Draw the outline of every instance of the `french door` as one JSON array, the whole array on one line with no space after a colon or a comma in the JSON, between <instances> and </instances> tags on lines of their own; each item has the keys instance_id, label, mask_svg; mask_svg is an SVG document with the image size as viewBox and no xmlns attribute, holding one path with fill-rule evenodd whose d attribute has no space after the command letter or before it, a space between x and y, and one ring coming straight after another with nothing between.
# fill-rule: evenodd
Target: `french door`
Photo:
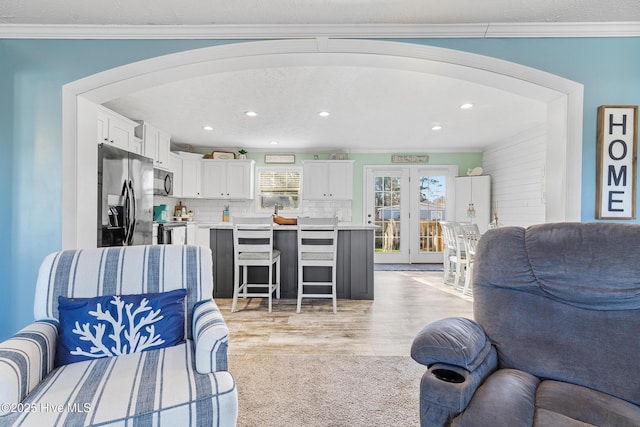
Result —
<instances>
[{"instance_id":1,"label":"french door","mask_svg":"<svg viewBox=\"0 0 640 427\"><path fill-rule=\"evenodd\" d=\"M457 166L408 166L375 166L365 167L366 190L365 195L365 223L376 224L374 262L381 263L433 263L442 262L443 243L439 222L452 217L454 210L454 179L457 172Z\"/></svg>"}]
</instances>

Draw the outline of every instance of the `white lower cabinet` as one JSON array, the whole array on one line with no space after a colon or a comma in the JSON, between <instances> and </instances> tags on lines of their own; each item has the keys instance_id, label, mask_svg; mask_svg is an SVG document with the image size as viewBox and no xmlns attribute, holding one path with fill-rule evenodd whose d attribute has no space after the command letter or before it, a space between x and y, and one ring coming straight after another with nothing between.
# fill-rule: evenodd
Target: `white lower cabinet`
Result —
<instances>
[{"instance_id":1,"label":"white lower cabinet","mask_svg":"<svg viewBox=\"0 0 640 427\"><path fill-rule=\"evenodd\" d=\"M188 245L197 245L196 237L197 225L194 223L187 223L186 226L186 242L184 242Z\"/></svg>"}]
</instances>

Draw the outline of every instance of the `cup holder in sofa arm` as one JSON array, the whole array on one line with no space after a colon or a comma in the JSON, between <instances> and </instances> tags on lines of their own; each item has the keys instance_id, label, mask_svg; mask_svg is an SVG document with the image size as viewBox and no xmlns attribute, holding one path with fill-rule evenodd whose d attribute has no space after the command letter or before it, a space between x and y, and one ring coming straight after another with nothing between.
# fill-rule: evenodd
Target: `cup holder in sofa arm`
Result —
<instances>
[{"instance_id":1,"label":"cup holder in sofa arm","mask_svg":"<svg viewBox=\"0 0 640 427\"><path fill-rule=\"evenodd\" d=\"M455 383L462 383L466 380L464 376L454 371L446 369L439 368L434 370L430 373L438 379L446 382Z\"/></svg>"}]
</instances>

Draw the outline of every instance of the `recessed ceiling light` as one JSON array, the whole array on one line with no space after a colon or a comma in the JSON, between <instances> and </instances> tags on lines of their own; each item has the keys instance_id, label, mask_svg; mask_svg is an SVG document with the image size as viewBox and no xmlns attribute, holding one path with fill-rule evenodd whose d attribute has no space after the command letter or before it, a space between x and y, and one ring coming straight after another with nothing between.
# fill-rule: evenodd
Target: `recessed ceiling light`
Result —
<instances>
[{"instance_id":1,"label":"recessed ceiling light","mask_svg":"<svg viewBox=\"0 0 640 427\"><path fill-rule=\"evenodd\" d=\"M465 103L460 106L461 109L471 109L473 106L473 104L471 103Z\"/></svg>"},{"instance_id":2,"label":"recessed ceiling light","mask_svg":"<svg viewBox=\"0 0 640 427\"><path fill-rule=\"evenodd\" d=\"M271 141L270 144L273 145L277 145L278 143L278 141Z\"/></svg>"},{"instance_id":3,"label":"recessed ceiling light","mask_svg":"<svg viewBox=\"0 0 640 427\"><path fill-rule=\"evenodd\" d=\"M254 117L258 115L255 111L247 111L246 110L245 115L250 117Z\"/></svg>"},{"instance_id":4,"label":"recessed ceiling light","mask_svg":"<svg viewBox=\"0 0 640 427\"><path fill-rule=\"evenodd\" d=\"M213 129L213 127L208 125L204 125L206 126L203 126L203 130L210 131L214 130Z\"/></svg>"},{"instance_id":5,"label":"recessed ceiling light","mask_svg":"<svg viewBox=\"0 0 640 427\"><path fill-rule=\"evenodd\" d=\"M432 126L431 130L436 131L438 131L442 129L442 127L443 126L436 124Z\"/></svg>"},{"instance_id":6,"label":"recessed ceiling light","mask_svg":"<svg viewBox=\"0 0 640 427\"><path fill-rule=\"evenodd\" d=\"M318 113L319 116L323 117L327 117L331 114L327 111L322 111Z\"/></svg>"}]
</instances>

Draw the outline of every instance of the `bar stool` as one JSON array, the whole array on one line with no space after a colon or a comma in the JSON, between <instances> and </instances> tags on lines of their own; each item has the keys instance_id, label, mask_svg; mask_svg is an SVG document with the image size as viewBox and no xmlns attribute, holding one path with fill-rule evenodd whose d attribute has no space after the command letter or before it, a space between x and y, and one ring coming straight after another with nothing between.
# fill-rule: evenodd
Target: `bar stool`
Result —
<instances>
[{"instance_id":1,"label":"bar stool","mask_svg":"<svg viewBox=\"0 0 640 427\"><path fill-rule=\"evenodd\" d=\"M233 217L234 259L234 286L232 312L236 311L238 297L248 298L255 297L268 298L268 312L272 313L272 296L275 290L276 298L280 299L280 251L273 248L273 221L271 217ZM257 266L268 267L268 283L249 283L248 268ZM266 290L263 292L249 292L248 287ZM273 267L275 263L275 280L274 282ZM242 274L242 283L239 279Z\"/></svg>"},{"instance_id":2,"label":"bar stool","mask_svg":"<svg viewBox=\"0 0 640 427\"><path fill-rule=\"evenodd\" d=\"M298 278L297 313L301 313L301 303L303 298L331 298L333 303L333 312L337 313L336 269L337 257L337 241L338 237L337 218L303 218L299 217L297 221L298 229L297 233L298 247ZM303 280L305 267L325 267L331 269L330 281ZM331 287L330 293L306 293L305 288Z\"/></svg>"}]
</instances>

